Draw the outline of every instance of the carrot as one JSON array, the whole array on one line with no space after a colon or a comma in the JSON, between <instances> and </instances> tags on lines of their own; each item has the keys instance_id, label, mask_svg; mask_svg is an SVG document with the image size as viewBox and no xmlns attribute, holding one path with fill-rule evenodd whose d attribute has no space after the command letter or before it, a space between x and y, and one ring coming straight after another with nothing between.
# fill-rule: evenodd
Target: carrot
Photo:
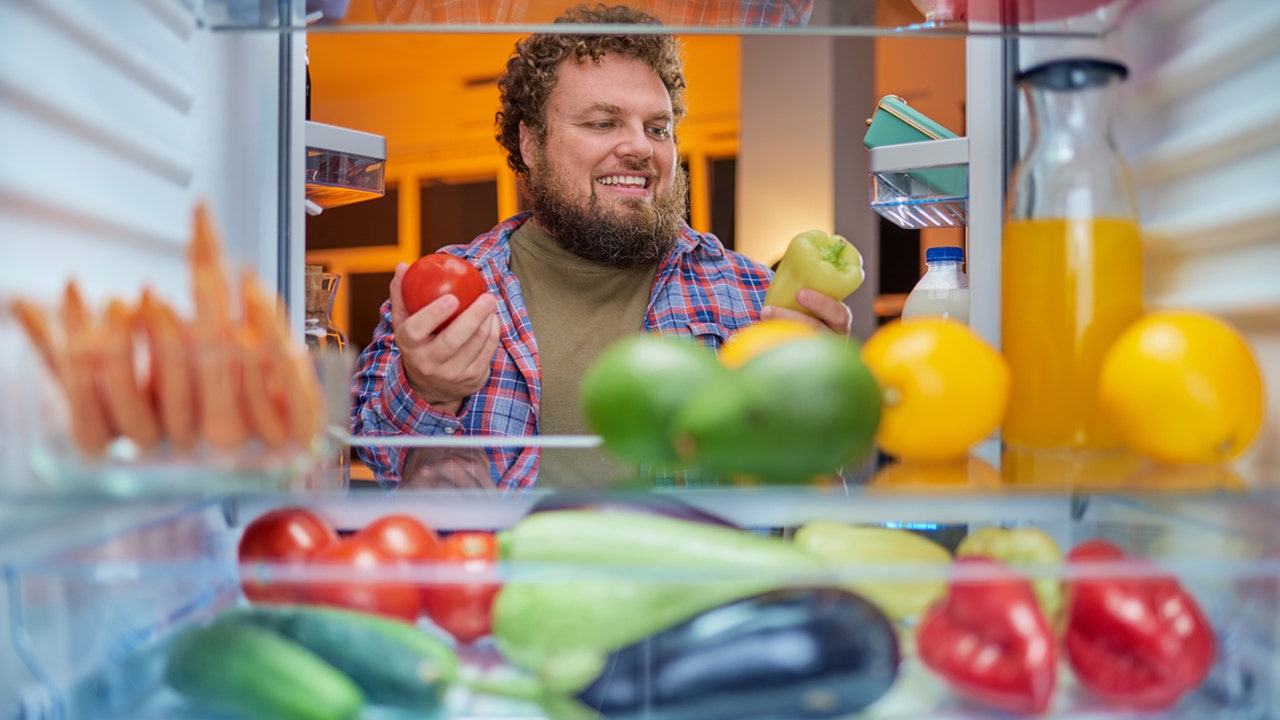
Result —
<instances>
[{"instance_id":1,"label":"carrot","mask_svg":"<svg viewBox=\"0 0 1280 720\"><path fill-rule=\"evenodd\" d=\"M175 452L187 452L196 444L196 390L189 343L184 337L182 324L175 311L163 301L144 291L141 304L142 321L148 338L152 386L154 394L155 411L164 435Z\"/></svg>"},{"instance_id":2,"label":"carrot","mask_svg":"<svg viewBox=\"0 0 1280 720\"><path fill-rule=\"evenodd\" d=\"M58 364L58 359L61 352L53 335L49 320L42 309L32 303L21 299L12 301L11 308L46 367L60 382Z\"/></svg>"},{"instance_id":3,"label":"carrot","mask_svg":"<svg viewBox=\"0 0 1280 720\"><path fill-rule=\"evenodd\" d=\"M134 343L132 312L122 300L114 299L108 303L103 340L101 385L107 415L121 434L132 440L143 450L151 450L160 441L159 424L143 390L138 383L135 361L136 351Z\"/></svg>"},{"instance_id":4,"label":"carrot","mask_svg":"<svg viewBox=\"0 0 1280 720\"><path fill-rule=\"evenodd\" d=\"M262 308L267 307L256 279L251 273L245 273L242 280L243 312L241 331L238 338L243 359L242 398L250 426L267 448L274 449L284 446L290 437L279 388L273 386L274 351L268 345L264 326L274 323L276 318L268 312L264 314Z\"/></svg>"},{"instance_id":5,"label":"carrot","mask_svg":"<svg viewBox=\"0 0 1280 720\"><path fill-rule=\"evenodd\" d=\"M195 208L193 239L190 256L195 303L195 343L196 375L199 394L199 424L204 439L214 448L220 450L238 450L249 438L248 429L240 411L240 364L235 351L236 346L229 305L228 282L217 232L207 206L202 203Z\"/></svg>"},{"instance_id":6,"label":"carrot","mask_svg":"<svg viewBox=\"0 0 1280 720\"><path fill-rule=\"evenodd\" d=\"M69 281L66 287L61 312L66 340L65 360L60 364L62 381L67 397L71 420L72 437L79 450L88 455L96 455L103 451L113 436L97 387L95 377L101 364L99 342L92 318L74 281Z\"/></svg>"},{"instance_id":7,"label":"carrot","mask_svg":"<svg viewBox=\"0 0 1280 720\"><path fill-rule=\"evenodd\" d=\"M319 390L310 356L303 350L290 344L285 319L255 279L252 290L246 294L246 300L254 306L246 311L256 318L264 337L266 352L272 359L271 384L278 389L282 400L285 422L292 440L305 448L311 443L320 427Z\"/></svg>"}]
</instances>

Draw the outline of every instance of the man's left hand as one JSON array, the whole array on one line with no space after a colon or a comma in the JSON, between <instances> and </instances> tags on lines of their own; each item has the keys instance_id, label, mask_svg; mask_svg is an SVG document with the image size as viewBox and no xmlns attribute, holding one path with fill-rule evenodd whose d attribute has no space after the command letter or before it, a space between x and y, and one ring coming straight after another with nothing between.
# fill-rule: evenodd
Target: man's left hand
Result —
<instances>
[{"instance_id":1,"label":"man's left hand","mask_svg":"<svg viewBox=\"0 0 1280 720\"><path fill-rule=\"evenodd\" d=\"M761 313L761 319L791 319L806 323L820 329L825 329L846 337L851 333L853 316L852 311L845 303L809 288L801 288L796 293L796 301L809 311L812 315L781 307L765 305Z\"/></svg>"}]
</instances>

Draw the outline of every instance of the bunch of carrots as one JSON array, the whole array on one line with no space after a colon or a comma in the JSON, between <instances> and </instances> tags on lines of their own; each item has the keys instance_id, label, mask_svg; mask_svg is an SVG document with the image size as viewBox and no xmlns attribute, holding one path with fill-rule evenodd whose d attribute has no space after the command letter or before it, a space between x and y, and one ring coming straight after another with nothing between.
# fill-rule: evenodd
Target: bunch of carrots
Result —
<instances>
[{"instance_id":1,"label":"bunch of carrots","mask_svg":"<svg viewBox=\"0 0 1280 720\"><path fill-rule=\"evenodd\" d=\"M238 318L219 235L208 207L196 205L189 257L195 319L183 319L170 305L145 288L137 302L112 297L100 317L90 309L73 279L67 283L54 319L37 304L21 298L13 302L13 311L66 398L73 442L84 456L99 456L117 438L126 438L145 454L167 448L175 457L193 453L204 443L211 451L238 452L254 442L271 451L292 445L308 449L323 425L322 396L315 368L303 344L292 342L281 304L250 270L240 273Z\"/></svg>"}]
</instances>

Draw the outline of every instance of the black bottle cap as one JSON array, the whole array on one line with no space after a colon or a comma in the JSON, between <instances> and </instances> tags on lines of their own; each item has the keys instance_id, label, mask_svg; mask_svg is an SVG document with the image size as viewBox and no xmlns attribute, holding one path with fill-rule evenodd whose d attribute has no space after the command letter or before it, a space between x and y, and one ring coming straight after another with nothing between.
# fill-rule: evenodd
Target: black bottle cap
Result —
<instances>
[{"instance_id":1,"label":"black bottle cap","mask_svg":"<svg viewBox=\"0 0 1280 720\"><path fill-rule=\"evenodd\" d=\"M1034 66L1018 74L1015 79L1020 84L1025 83L1032 86L1054 90L1076 90L1104 85L1114 79L1125 80L1128 75L1128 67L1118 62L1097 58L1070 58L1055 60Z\"/></svg>"}]
</instances>

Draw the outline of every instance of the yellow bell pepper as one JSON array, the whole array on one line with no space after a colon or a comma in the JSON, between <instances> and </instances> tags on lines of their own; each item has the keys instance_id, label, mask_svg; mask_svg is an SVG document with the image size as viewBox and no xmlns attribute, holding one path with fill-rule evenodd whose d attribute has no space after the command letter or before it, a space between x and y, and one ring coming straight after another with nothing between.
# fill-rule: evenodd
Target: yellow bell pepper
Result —
<instances>
[{"instance_id":1,"label":"yellow bell pepper","mask_svg":"<svg viewBox=\"0 0 1280 720\"><path fill-rule=\"evenodd\" d=\"M928 606L945 594L952 557L943 546L909 530L874 526L854 526L826 520L814 520L797 529L792 540L802 548L817 556L842 575L840 582L841 587L861 595L878 607L892 620L902 620L919 616ZM901 570L909 579L896 579L893 574Z\"/></svg>"},{"instance_id":2,"label":"yellow bell pepper","mask_svg":"<svg viewBox=\"0 0 1280 720\"><path fill-rule=\"evenodd\" d=\"M847 239L839 235L830 235L820 230L812 230L798 234L792 238L766 293L764 304L787 308L812 315L808 310L799 305L795 297L797 291L804 286L841 301L861 286L865 276L862 254Z\"/></svg>"}]
</instances>

